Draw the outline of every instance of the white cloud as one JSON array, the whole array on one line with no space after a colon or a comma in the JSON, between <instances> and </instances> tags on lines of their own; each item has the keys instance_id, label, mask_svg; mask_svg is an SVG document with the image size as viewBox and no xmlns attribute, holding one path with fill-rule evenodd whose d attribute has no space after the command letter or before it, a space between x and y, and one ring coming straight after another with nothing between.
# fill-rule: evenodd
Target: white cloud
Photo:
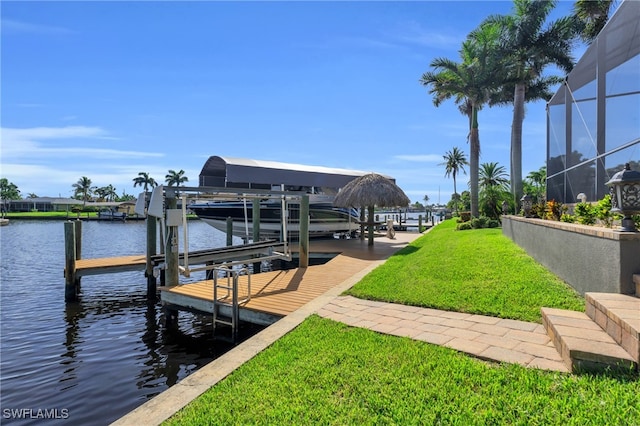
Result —
<instances>
[{"instance_id":1,"label":"white cloud","mask_svg":"<svg viewBox=\"0 0 640 426\"><path fill-rule=\"evenodd\" d=\"M464 38L457 35L448 35L443 33L442 29L435 31L426 29L419 23L415 21L410 21L402 25L402 29L393 34L393 37L399 41L410 44L417 44L421 46L443 49L459 48L461 43Z\"/></svg>"},{"instance_id":2,"label":"white cloud","mask_svg":"<svg viewBox=\"0 0 640 426\"><path fill-rule=\"evenodd\" d=\"M395 155L394 158L400 160L416 162L442 162L443 160L442 155L432 154L414 154L412 155Z\"/></svg>"},{"instance_id":3,"label":"white cloud","mask_svg":"<svg viewBox=\"0 0 640 426\"><path fill-rule=\"evenodd\" d=\"M54 35L58 34L62 35L67 34L74 34L74 31L67 28L42 24L38 24L8 19L2 19L1 22L2 30L3 34L33 34Z\"/></svg>"},{"instance_id":4,"label":"white cloud","mask_svg":"<svg viewBox=\"0 0 640 426\"><path fill-rule=\"evenodd\" d=\"M162 157L162 153L121 150L111 148L78 146L71 141L81 140L81 144L86 145L87 140L118 140L99 127L77 126L68 126L64 127L40 127L17 129L19 128L0 128L1 142L0 151L3 162L9 160L23 158L35 159L40 158L64 157L77 156L77 157L106 159L140 157ZM48 141L62 141L66 146L51 147L46 145Z\"/></svg>"}]
</instances>

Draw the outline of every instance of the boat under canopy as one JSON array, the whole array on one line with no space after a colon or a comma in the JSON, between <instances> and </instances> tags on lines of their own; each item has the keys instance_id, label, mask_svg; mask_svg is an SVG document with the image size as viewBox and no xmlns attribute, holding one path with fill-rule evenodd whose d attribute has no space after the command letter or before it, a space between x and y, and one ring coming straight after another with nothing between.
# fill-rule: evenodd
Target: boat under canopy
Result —
<instances>
[{"instance_id":1,"label":"boat under canopy","mask_svg":"<svg viewBox=\"0 0 640 426\"><path fill-rule=\"evenodd\" d=\"M199 178L199 186L206 186L236 188L271 189L275 186L284 186L293 188L300 187L332 188L336 191L352 180L369 172L345 169L306 165L231 157L211 156L206 162L201 171ZM395 183L395 179L385 176L390 180Z\"/></svg>"},{"instance_id":2,"label":"boat under canopy","mask_svg":"<svg viewBox=\"0 0 640 426\"><path fill-rule=\"evenodd\" d=\"M204 165L199 177L199 187L222 188L231 188L276 191L295 191L309 194L309 235L322 236L355 232L358 228L359 212L354 209L335 208L332 203L335 195L343 187L354 179L370 173L363 171L230 157L211 156ZM237 235L248 234L252 228L252 204L239 200L235 202L208 202L191 204L189 208L207 223L223 231L226 231L226 219L230 216L233 220L233 232ZM260 201L260 232L262 237L273 237L278 235L281 229L282 207L281 202L277 199ZM287 208L286 216L290 222L287 229L294 234L299 230L299 207L294 204ZM386 177L394 182L394 178Z\"/></svg>"}]
</instances>

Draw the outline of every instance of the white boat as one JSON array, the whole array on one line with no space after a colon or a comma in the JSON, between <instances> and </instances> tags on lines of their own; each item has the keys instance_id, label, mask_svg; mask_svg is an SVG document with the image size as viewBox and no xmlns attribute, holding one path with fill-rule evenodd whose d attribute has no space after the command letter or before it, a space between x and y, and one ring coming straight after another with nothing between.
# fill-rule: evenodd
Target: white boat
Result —
<instances>
[{"instance_id":1,"label":"white boat","mask_svg":"<svg viewBox=\"0 0 640 426\"><path fill-rule=\"evenodd\" d=\"M210 156L199 175L200 188L233 188L264 191L289 191L309 194L309 236L328 236L353 233L359 228L359 212L355 209L335 208L332 203L334 197L342 187L352 180L369 172L267 161L215 156ZM233 222L233 234L238 235L253 235L253 205L252 200L227 201L196 202L189 205L189 209L205 222L224 232L227 228L227 218L231 217ZM260 233L262 237L278 237L282 228L282 203L276 198L265 197L260 203ZM286 227L287 231L295 234L299 232L299 204L288 204L286 218L287 222Z\"/></svg>"},{"instance_id":2,"label":"white boat","mask_svg":"<svg viewBox=\"0 0 640 426\"><path fill-rule=\"evenodd\" d=\"M128 215L124 212L120 212L113 209L103 209L98 212L98 219L101 220L106 220L115 221L113 220L125 221L127 216Z\"/></svg>"},{"instance_id":3,"label":"white boat","mask_svg":"<svg viewBox=\"0 0 640 426\"><path fill-rule=\"evenodd\" d=\"M233 235L253 235L253 202L217 202L195 203L190 205L189 209L195 213L199 218L208 224L222 231L227 231L227 217L232 217ZM354 209L334 208L331 202L313 202L310 198L309 211L309 236L331 236L335 234L347 234L355 232L358 228L359 212ZM260 201L260 236L265 237L276 237L280 234L282 227L282 204L276 200ZM299 204L288 204L288 218L287 231L296 235L299 231Z\"/></svg>"}]
</instances>

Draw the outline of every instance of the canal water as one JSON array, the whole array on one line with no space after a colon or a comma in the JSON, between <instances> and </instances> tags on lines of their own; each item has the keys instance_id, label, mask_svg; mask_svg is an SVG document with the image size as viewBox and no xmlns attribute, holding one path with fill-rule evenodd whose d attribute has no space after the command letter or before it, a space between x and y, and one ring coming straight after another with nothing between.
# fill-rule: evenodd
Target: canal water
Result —
<instances>
[{"instance_id":1,"label":"canal water","mask_svg":"<svg viewBox=\"0 0 640 426\"><path fill-rule=\"evenodd\" d=\"M165 328L160 302L147 299L146 280L142 272L133 272L82 277L79 302L64 302L64 221L43 221L11 220L9 225L0 228L0 386L1 403L0 424L20 424L106 425L160 393L230 349L232 345L213 338L211 317L181 312L177 326ZM82 258L89 258L141 254L145 253L146 227L144 221L118 222L90 222L82 223ZM224 246L226 235L199 221L189 221L189 249L194 250ZM260 331L261 327L245 325L239 334L243 340ZM181 282L204 279L203 272L195 274L188 280L181 276Z\"/></svg>"}]
</instances>

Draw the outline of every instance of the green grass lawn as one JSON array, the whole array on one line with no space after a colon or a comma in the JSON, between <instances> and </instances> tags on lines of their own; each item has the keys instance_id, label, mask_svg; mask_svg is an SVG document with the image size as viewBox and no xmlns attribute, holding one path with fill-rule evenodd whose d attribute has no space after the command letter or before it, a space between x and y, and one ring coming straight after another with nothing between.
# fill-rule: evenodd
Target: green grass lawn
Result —
<instances>
[{"instance_id":1,"label":"green grass lawn","mask_svg":"<svg viewBox=\"0 0 640 426\"><path fill-rule=\"evenodd\" d=\"M238 424L305 425L309 424L338 425L416 425L439 424L474 425L502 424L519 425L640 425L640 382L632 376L613 377L554 373L512 365L501 365L482 362L449 349L405 338L384 335L312 316L293 331L276 342L211 389L168 421L169 425L217 425Z\"/></svg>"},{"instance_id":2,"label":"green grass lawn","mask_svg":"<svg viewBox=\"0 0 640 426\"><path fill-rule=\"evenodd\" d=\"M426 424L485 425L490 424L531 425L640 425L640 383L637 373L611 375L567 374L538 370L515 365L483 362L451 349L344 325L314 315L241 367L167 421L170 425L243 424L333 424L337 425ZM496 229L456 231L452 220L438 226L380 266L349 291L353 296L539 322L541 306L584 310L584 300L574 291L535 262Z\"/></svg>"},{"instance_id":3,"label":"green grass lawn","mask_svg":"<svg viewBox=\"0 0 640 426\"><path fill-rule=\"evenodd\" d=\"M52 212L10 212L6 213L6 218L12 219L56 219L67 218L73 219L78 217L77 213L62 211L54 211ZM91 213L80 213L80 217L84 218L88 217L97 216L97 213L93 212Z\"/></svg>"},{"instance_id":4,"label":"green grass lawn","mask_svg":"<svg viewBox=\"0 0 640 426\"><path fill-rule=\"evenodd\" d=\"M455 230L455 220L449 220L437 226L426 235L418 239L389 259L353 287L348 293L356 297L456 311L536 322L541 322L540 307L548 307L584 311L584 299L570 287L531 258L523 250L502 234L500 228L459 231Z\"/></svg>"}]
</instances>

